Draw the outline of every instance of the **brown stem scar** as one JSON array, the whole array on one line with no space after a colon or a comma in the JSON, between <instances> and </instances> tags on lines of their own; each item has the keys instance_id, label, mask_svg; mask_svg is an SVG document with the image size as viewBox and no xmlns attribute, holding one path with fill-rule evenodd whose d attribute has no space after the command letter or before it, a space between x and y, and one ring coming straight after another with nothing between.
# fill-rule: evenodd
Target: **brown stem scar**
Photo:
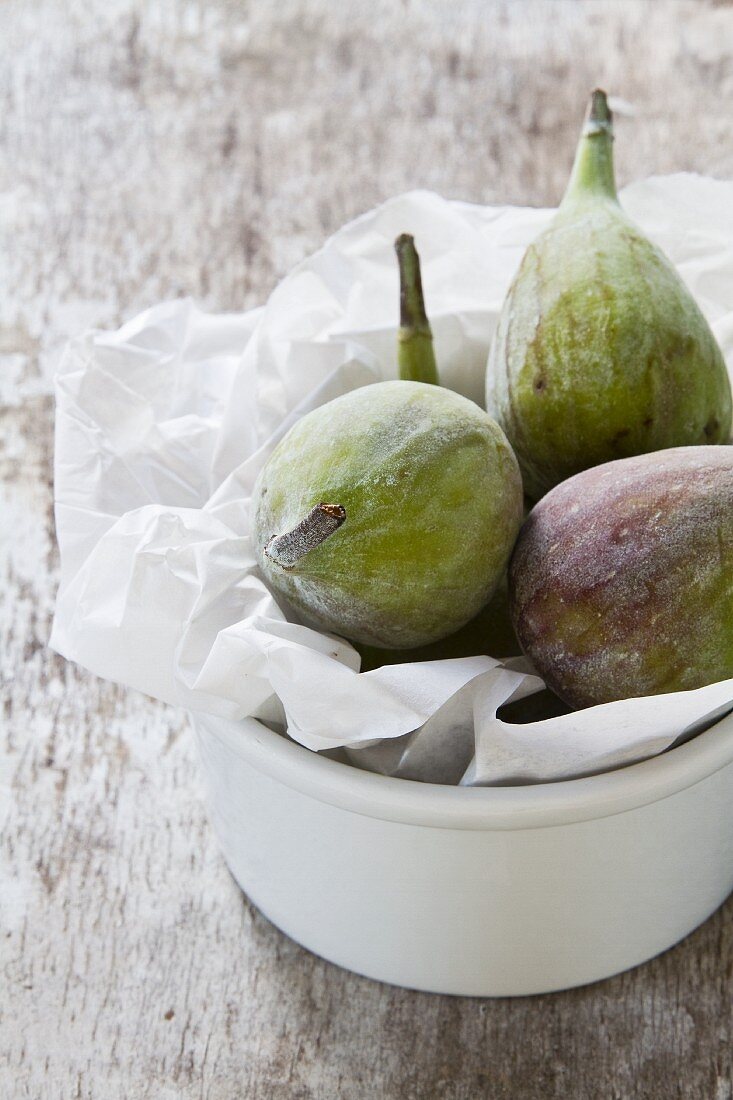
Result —
<instances>
[{"instance_id":1,"label":"brown stem scar","mask_svg":"<svg viewBox=\"0 0 733 1100\"><path fill-rule=\"evenodd\" d=\"M601 133L605 133L613 137L613 116L608 104L606 93L599 89L595 89L591 96L583 132L587 136Z\"/></svg>"},{"instance_id":2,"label":"brown stem scar","mask_svg":"<svg viewBox=\"0 0 733 1100\"><path fill-rule=\"evenodd\" d=\"M322 544L346 521L346 511L342 505L321 502L314 507L298 524L289 531L279 535L272 536L265 547L264 552L270 559L284 569L291 569L309 552Z\"/></svg>"}]
</instances>

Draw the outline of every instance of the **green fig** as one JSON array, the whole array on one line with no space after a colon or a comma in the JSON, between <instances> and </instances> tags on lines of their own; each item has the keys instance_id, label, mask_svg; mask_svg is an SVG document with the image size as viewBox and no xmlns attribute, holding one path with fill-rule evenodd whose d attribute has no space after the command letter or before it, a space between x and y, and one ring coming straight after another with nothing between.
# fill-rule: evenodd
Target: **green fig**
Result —
<instances>
[{"instance_id":1,"label":"green fig","mask_svg":"<svg viewBox=\"0 0 733 1100\"><path fill-rule=\"evenodd\" d=\"M616 194L612 154L612 119L604 92L595 91L566 192L551 226L528 248L504 304L489 359L487 374L487 407L502 426L519 460L527 493L535 500L561 481L589 467L618 458L679 446L728 442L731 428L731 388L723 357L704 316L670 262L623 213Z\"/></svg>"},{"instance_id":2,"label":"green fig","mask_svg":"<svg viewBox=\"0 0 733 1100\"><path fill-rule=\"evenodd\" d=\"M419 263L412 239L403 235L397 243L401 280L401 321L398 344L400 380L373 384L346 394L306 414L283 438L262 470L254 490L254 537L261 569L269 585L289 602L306 623L368 645L398 649L422 646L455 632L484 607L502 578L522 517L522 486L517 461L499 426L472 401L439 386L420 282Z\"/></svg>"},{"instance_id":3,"label":"green fig","mask_svg":"<svg viewBox=\"0 0 733 1100\"><path fill-rule=\"evenodd\" d=\"M537 504L523 526L510 564L510 597L513 621L521 646L551 689L573 707L583 707L619 699L692 689L733 677L733 447L704 446L676 448L608 463L583 472L556 487Z\"/></svg>"}]
</instances>

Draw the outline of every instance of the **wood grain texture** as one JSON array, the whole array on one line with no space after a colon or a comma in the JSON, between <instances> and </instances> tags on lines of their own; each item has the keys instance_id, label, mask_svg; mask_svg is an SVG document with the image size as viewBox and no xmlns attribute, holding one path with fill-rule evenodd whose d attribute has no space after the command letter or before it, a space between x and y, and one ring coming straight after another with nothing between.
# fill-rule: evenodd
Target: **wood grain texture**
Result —
<instances>
[{"instance_id":1,"label":"wood grain texture","mask_svg":"<svg viewBox=\"0 0 733 1100\"><path fill-rule=\"evenodd\" d=\"M22 1100L284 1100L617 1098L732 1100L733 904L729 903L684 944L636 971L587 989L526 1000L482 1001L415 994L359 979L313 957L282 936L241 897L225 870L206 821L189 732L181 714L68 666L46 649L56 570L50 487L53 364L66 337L89 324L108 328L167 295L191 294L211 309L242 309L262 301L280 276L345 220L393 193L420 186L470 200L551 203L561 194L587 89L601 83L634 107L617 125L620 180L681 168L732 176L733 9L725 3L631 0L525 2L330 0L6 0L0 8L0 473L0 824L0 1096Z\"/></svg>"}]
</instances>

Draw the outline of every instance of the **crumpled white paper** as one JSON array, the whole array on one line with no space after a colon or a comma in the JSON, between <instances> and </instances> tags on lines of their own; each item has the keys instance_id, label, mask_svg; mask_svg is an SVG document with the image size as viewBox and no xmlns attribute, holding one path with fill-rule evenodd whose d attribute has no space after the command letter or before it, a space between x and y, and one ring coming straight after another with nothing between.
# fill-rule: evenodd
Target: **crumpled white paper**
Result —
<instances>
[{"instance_id":1,"label":"crumpled white paper","mask_svg":"<svg viewBox=\"0 0 733 1100\"><path fill-rule=\"evenodd\" d=\"M258 471L283 433L305 412L349 390L394 376L399 284L392 242L400 231L416 235L442 382L482 404L488 347L507 287L527 245L549 222L553 211L448 202L431 193L415 192L395 198L344 227L279 285L263 308L239 315L205 315L190 301L168 302L149 309L115 333L89 332L70 344L58 369L55 480L61 580L51 646L97 674L188 708L232 719L254 714L315 751L342 747L354 764L397 776L447 783L525 783L592 773L639 760L702 728L733 706L733 680L688 693L619 702L524 725L498 720L497 708L543 687L524 662L484 656L389 666L360 674L360 657L349 643L289 620L260 578L249 534L251 493ZM623 206L669 254L712 323L730 366L733 350L733 184L689 175L644 180L623 192Z\"/></svg>"}]
</instances>

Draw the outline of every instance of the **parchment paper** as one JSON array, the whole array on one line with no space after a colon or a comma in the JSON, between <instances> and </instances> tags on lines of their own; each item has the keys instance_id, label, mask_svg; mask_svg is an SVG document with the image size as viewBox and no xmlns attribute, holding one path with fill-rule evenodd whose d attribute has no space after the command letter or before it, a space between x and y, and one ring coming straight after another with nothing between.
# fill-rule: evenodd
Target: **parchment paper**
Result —
<instances>
[{"instance_id":1,"label":"parchment paper","mask_svg":"<svg viewBox=\"0 0 733 1100\"><path fill-rule=\"evenodd\" d=\"M692 692L619 702L526 725L498 720L497 708L543 687L526 662L485 656L387 666L360 674L360 656L347 641L309 629L278 605L259 574L250 538L250 497L258 471L288 427L307 411L355 387L395 376L398 282L392 242L399 232L413 232L421 255L425 290L442 382L483 405L485 363L502 300L526 246L549 221L553 211L449 202L434 194L416 191L393 199L344 227L281 283L264 307L244 314L209 315L187 300L158 304L113 333L90 331L71 343L58 368L55 479L61 580L51 646L97 674L190 709L234 719L253 714L315 751L344 747L353 764L390 774L438 782L473 784L534 782L601 771L658 753L733 707L733 680ZM634 184L621 195L624 207L671 258L711 321L730 367L733 357L733 183L680 174Z\"/></svg>"}]
</instances>

